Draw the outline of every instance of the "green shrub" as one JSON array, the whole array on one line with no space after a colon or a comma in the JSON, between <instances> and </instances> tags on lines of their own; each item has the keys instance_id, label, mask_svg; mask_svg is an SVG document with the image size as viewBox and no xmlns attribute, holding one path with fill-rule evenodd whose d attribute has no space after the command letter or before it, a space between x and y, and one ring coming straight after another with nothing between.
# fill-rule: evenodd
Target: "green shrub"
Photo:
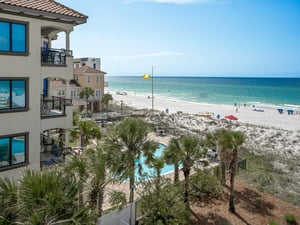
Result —
<instances>
[{"instance_id":1,"label":"green shrub","mask_svg":"<svg viewBox=\"0 0 300 225\"><path fill-rule=\"evenodd\" d=\"M293 217L295 216L291 214L287 214L283 217L285 217L285 221L290 225L297 225L297 222L295 217Z\"/></svg>"},{"instance_id":2,"label":"green shrub","mask_svg":"<svg viewBox=\"0 0 300 225\"><path fill-rule=\"evenodd\" d=\"M261 208L263 208L264 201L260 198L255 198L254 201L255 206Z\"/></svg>"},{"instance_id":3,"label":"green shrub","mask_svg":"<svg viewBox=\"0 0 300 225\"><path fill-rule=\"evenodd\" d=\"M190 194L191 198L203 200L210 198L214 198L219 196L222 192L223 188L218 178L214 176L212 176L202 171L198 171L197 173L192 176L191 175L190 184Z\"/></svg>"},{"instance_id":4,"label":"green shrub","mask_svg":"<svg viewBox=\"0 0 300 225\"><path fill-rule=\"evenodd\" d=\"M272 220L268 222L268 225L279 225L276 221Z\"/></svg>"}]
</instances>

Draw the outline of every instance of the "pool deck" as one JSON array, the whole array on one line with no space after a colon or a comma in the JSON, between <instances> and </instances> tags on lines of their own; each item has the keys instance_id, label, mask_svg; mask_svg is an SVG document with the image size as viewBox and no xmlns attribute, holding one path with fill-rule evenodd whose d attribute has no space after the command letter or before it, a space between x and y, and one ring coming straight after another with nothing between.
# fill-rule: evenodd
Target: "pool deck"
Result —
<instances>
[{"instance_id":1,"label":"pool deck","mask_svg":"<svg viewBox=\"0 0 300 225\"><path fill-rule=\"evenodd\" d=\"M124 182L120 182L112 184L107 185L105 193L104 203L103 206L103 210L105 210L111 207L111 206L109 203L109 197L108 193L113 190L121 191L125 193L128 200L129 198L130 191L129 186L129 182L127 181L122 181ZM149 133L149 139L150 139L165 145L169 145L168 144L172 136L168 135L164 136L158 136L153 132L151 133ZM137 186L134 193L134 198L135 200L139 198L138 193L139 186ZM167 177L173 178L173 172L172 172L165 175ZM183 176L181 172L180 175L180 179L183 179Z\"/></svg>"},{"instance_id":2,"label":"pool deck","mask_svg":"<svg viewBox=\"0 0 300 225\"><path fill-rule=\"evenodd\" d=\"M113 190L121 191L125 193L128 200L129 198L130 191L129 186L129 182L127 181L122 181L124 182L113 183L115 184L110 184L106 187L105 194L104 202L103 206L103 210L105 210L111 207L109 203L109 197L108 193ZM169 135L161 136L157 136L154 132L149 134L149 139L150 139L165 145L168 145L170 140L173 136ZM138 195L139 189L142 187L136 186L134 194L134 198L135 200L139 199L140 196ZM162 175L173 180L174 174L173 170L172 172ZM184 176L182 172L180 172L179 175L179 180L184 180ZM205 167L209 170L209 167L213 167L219 164L215 163L210 163L210 166ZM196 167L199 168L203 166L201 165L195 165L195 169ZM194 172L192 169L191 174Z\"/></svg>"}]
</instances>

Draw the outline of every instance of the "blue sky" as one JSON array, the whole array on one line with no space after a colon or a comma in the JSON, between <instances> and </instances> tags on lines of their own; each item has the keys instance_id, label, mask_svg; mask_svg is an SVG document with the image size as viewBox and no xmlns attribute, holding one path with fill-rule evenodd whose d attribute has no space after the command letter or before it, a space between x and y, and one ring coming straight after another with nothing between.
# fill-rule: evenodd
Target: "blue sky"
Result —
<instances>
[{"instance_id":1,"label":"blue sky","mask_svg":"<svg viewBox=\"0 0 300 225\"><path fill-rule=\"evenodd\" d=\"M109 75L139 75L150 71L153 65L155 75L244 76L295 76L300 77L300 0L294 0L101 0L87 1L69 0L57 0L57 1L89 16L87 23L76 27L71 34L71 47L75 57L96 57L101 58L102 65L101 69ZM60 45L59 39L56 45Z\"/></svg>"}]
</instances>

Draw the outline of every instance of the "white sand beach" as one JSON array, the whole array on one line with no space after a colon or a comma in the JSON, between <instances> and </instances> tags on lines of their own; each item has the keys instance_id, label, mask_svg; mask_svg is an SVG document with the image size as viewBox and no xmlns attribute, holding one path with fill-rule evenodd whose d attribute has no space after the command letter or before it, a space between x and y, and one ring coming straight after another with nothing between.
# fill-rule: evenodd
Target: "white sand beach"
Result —
<instances>
[{"instance_id":1,"label":"white sand beach","mask_svg":"<svg viewBox=\"0 0 300 225\"><path fill-rule=\"evenodd\" d=\"M254 106L257 111L254 111L254 107L250 106L237 105L237 106L232 105L212 104L191 102L179 100L169 98L165 98L158 96L154 96L154 109L157 110L166 112L167 108L170 115L179 111L188 114L205 114L212 114L216 118L219 114L221 119L227 115L233 115L237 117L239 123L249 124L261 126L270 127L287 130L293 131L300 130L300 113L299 109L295 110L294 114L288 115L286 110L281 114L279 114L276 108L268 107L258 105ZM120 104L121 100L126 105L140 109L152 109L152 99L145 95L138 94L126 91L127 95L120 95L116 94L116 91L110 91L113 97L115 103Z\"/></svg>"},{"instance_id":2,"label":"white sand beach","mask_svg":"<svg viewBox=\"0 0 300 225\"><path fill-rule=\"evenodd\" d=\"M188 132L210 132L216 129L223 128L229 128L233 130L238 130L244 133L246 139L244 144L249 150L256 154L264 154L268 153L275 154L279 154L286 158L291 159L296 157L300 159L300 116L299 109L295 109L295 113L289 116L285 108L281 115L276 108L259 106L254 107L260 111L254 111L253 106L241 106L199 103L183 101L158 96L154 98L154 109L165 112L162 115L146 118L150 122L162 123L167 124L171 127ZM152 99L145 95L138 94L129 92L125 95L116 94L116 92L110 91L116 104L124 104L139 109L152 109ZM235 121L221 120L225 115L233 115L239 119ZM212 115L211 118L207 118L206 115ZM217 119L217 115L220 115L220 119ZM169 113L165 113L167 108Z\"/></svg>"}]
</instances>

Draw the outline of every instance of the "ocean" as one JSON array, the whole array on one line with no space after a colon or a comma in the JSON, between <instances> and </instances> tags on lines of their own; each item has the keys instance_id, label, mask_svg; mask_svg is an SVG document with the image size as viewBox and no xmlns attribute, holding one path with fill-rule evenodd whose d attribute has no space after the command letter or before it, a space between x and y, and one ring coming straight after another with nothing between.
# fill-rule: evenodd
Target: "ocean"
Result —
<instances>
[{"instance_id":1,"label":"ocean","mask_svg":"<svg viewBox=\"0 0 300 225\"><path fill-rule=\"evenodd\" d=\"M273 107L284 106L298 108L300 107L300 78L252 78L206 77L154 77L153 82L153 90L154 96L161 96L183 100L197 102L220 104L229 104L227 105L237 104L258 105L268 107ZM146 80L141 77L125 76L106 76L109 86L106 90L111 91L125 91L143 94L151 95L152 91L152 82L151 78Z\"/></svg>"}]
</instances>

